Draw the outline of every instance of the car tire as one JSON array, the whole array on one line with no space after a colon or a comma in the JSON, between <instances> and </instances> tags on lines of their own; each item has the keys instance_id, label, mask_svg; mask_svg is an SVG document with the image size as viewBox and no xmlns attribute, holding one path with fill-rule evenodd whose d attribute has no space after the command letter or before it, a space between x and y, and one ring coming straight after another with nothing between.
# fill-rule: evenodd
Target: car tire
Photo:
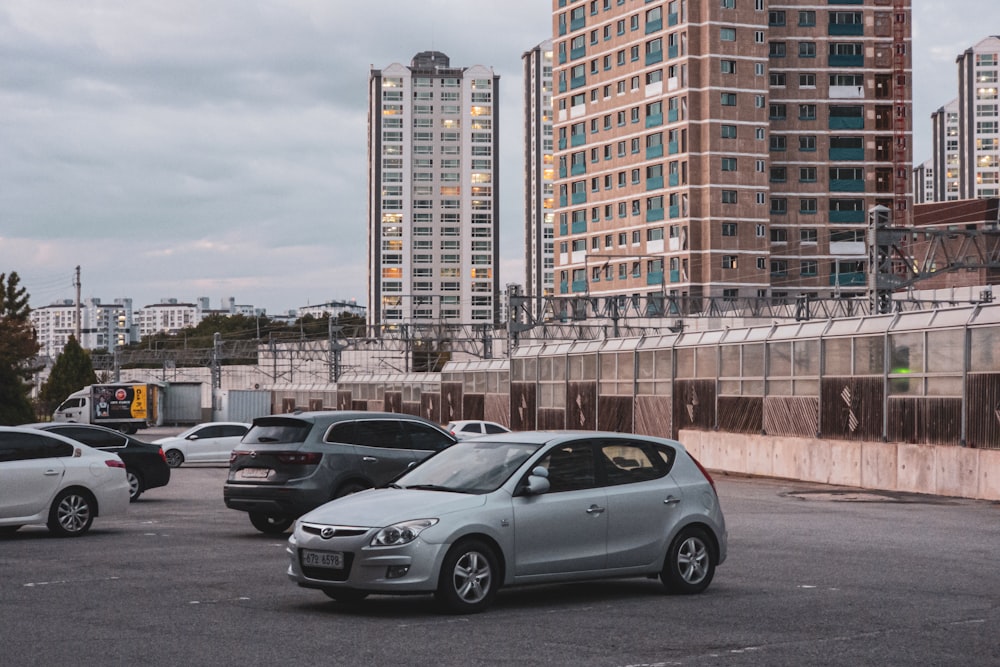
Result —
<instances>
[{"instance_id":1,"label":"car tire","mask_svg":"<svg viewBox=\"0 0 1000 667\"><path fill-rule=\"evenodd\" d=\"M713 544L705 530L701 528L693 527L684 529L678 534L670 545L660 577L665 588L671 593L686 594L695 594L703 592L713 580L716 564L716 557Z\"/></svg>"},{"instance_id":2,"label":"car tire","mask_svg":"<svg viewBox=\"0 0 1000 667\"><path fill-rule=\"evenodd\" d=\"M262 512L250 512L249 517L252 524L257 530L265 534L274 535L278 535L287 531L294 521L294 519L286 516L272 515Z\"/></svg>"},{"instance_id":3,"label":"car tire","mask_svg":"<svg viewBox=\"0 0 1000 667\"><path fill-rule=\"evenodd\" d=\"M482 612L491 605L498 589L500 572L496 555L492 547L483 541L476 539L466 539L457 543L450 549L443 562L435 598L448 613L466 614Z\"/></svg>"},{"instance_id":4,"label":"car tire","mask_svg":"<svg viewBox=\"0 0 1000 667\"><path fill-rule=\"evenodd\" d=\"M353 589L323 589L323 593L329 598L335 601L346 604L359 603L370 595L366 592Z\"/></svg>"},{"instance_id":5,"label":"car tire","mask_svg":"<svg viewBox=\"0 0 1000 667\"><path fill-rule=\"evenodd\" d=\"M169 467L174 468L180 467L184 461L184 457L183 453L175 449L169 449L164 454L167 463Z\"/></svg>"},{"instance_id":6,"label":"car tire","mask_svg":"<svg viewBox=\"0 0 1000 667\"><path fill-rule=\"evenodd\" d=\"M346 482L337 489L333 497L335 498L339 498L371 488L370 486L358 481L352 481L350 482Z\"/></svg>"},{"instance_id":7,"label":"car tire","mask_svg":"<svg viewBox=\"0 0 1000 667\"><path fill-rule=\"evenodd\" d=\"M141 475L133 470L129 469L126 469L126 474L129 485L130 493L130 502L134 502L138 500L141 495L145 490L143 481Z\"/></svg>"},{"instance_id":8,"label":"car tire","mask_svg":"<svg viewBox=\"0 0 1000 667\"><path fill-rule=\"evenodd\" d=\"M61 537L77 537L86 533L90 528L96 513L96 504L91 495L82 489L66 489L57 495L51 506L47 524L50 531Z\"/></svg>"}]
</instances>

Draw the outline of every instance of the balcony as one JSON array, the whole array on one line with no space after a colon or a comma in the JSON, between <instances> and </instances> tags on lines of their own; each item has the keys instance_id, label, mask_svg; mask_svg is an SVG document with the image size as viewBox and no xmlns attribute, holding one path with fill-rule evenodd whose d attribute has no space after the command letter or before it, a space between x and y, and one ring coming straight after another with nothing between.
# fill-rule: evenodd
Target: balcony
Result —
<instances>
[{"instance_id":1,"label":"balcony","mask_svg":"<svg viewBox=\"0 0 1000 667\"><path fill-rule=\"evenodd\" d=\"M646 285L659 285L663 284L664 278L664 271L649 271L646 276Z\"/></svg>"},{"instance_id":2,"label":"balcony","mask_svg":"<svg viewBox=\"0 0 1000 667\"><path fill-rule=\"evenodd\" d=\"M575 293L588 292L588 287L586 280L573 280L572 283L571 291Z\"/></svg>"},{"instance_id":3,"label":"balcony","mask_svg":"<svg viewBox=\"0 0 1000 667\"><path fill-rule=\"evenodd\" d=\"M677 141L668 142L668 153L671 155L677 154L679 151L679 146Z\"/></svg>"},{"instance_id":4,"label":"balcony","mask_svg":"<svg viewBox=\"0 0 1000 667\"><path fill-rule=\"evenodd\" d=\"M664 219L664 209L660 208L650 209L646 210L645 221L648 222L652 222L659 221Z\"/></svg>"},{"instance_id":5,"label":"balcony","mask_svg":"<svg viewBox=\"0 0 1000 667\"><path fill-rule=\"evenodd\" d=\"M576 220L571 223L571 233L576 234L585 233L587 230L587 224L586 220Z\"/></svg>"},{"instance_id":6,"label":"balcony","mask_svg":"<svg viewBox=\"0 0 1000 667\"><path fill-rule=\"evenodd\" d=\"M828 27L828 35L835 36L862 36L864 33L864 28L863 24L830 24Z\"/></svg>"},{"instance_id":7,"label":"balcony","mask_svg":"<svg viewBox=\"0 0 1000 667\"><path fill-rule=\"evenodd\" d=\"M669 123L673 123L678 121L679 114L677 109L668 109L667 119Z\"/></svg>"},{"instance_id":8,"label":"balcony","mask_svg":"<svg viewBox=\"0 0 1000 667\"><path fill-rule=\"evenodd\" d=\"M866 221L866 214L864 210L850 211L829 211L829 221L832 223L862 223Z\"/></svg>"},{"instance_id":9,"label":"balcony","mask_svg":"<svg viewBox=\"0 0 1000 667\"><path fill-rule=\"evenodd\" d=\"M570 174L574 176L586 174L586 163L580 163L578 164L573 164L571 167ZM560 175L563 177L566 175L561 171Z\"/></svg>"},{"instance_id":10,"label":"balcony","mask_svg":"<svg viewBox=\"0 0 1000 667\"><path fill-rule=\"evenodd\" d=\"M646 54L645 59L645 65L649 66L663 61L663 54L662 50L651 52Z\"/></svg>"},{"instance_id":11,"label":"balcony","mask_svg":"<svg viewBox=\"0 0 1000 667\"><path fill-rule=\"evenodd\" d=\"M570 145L574 147L586 145L586 134L582 133L572 135L570 141Z\"/></svg>"},{"instance_id":12,"label":"balcony","mask_svg":"<svg viewBox=\"0 0 1000 667\"><path fill-rule=\"evenodd\" d=\"M587 202L587 197L586 192L574 192L571 196L571 202L573 205L582 204Z\"/></svg>"},{"instance_id":13,"label":"balcony","mask_svg":"<svg viewBox=\"0 0 1000 667\"><path fill-rule=\"evenodd\" d=\"M680 217L680 210L678 205L671 205L668 210L670 219L676 219Z\"/></svg>"},{"instance_id":14,"label":"balcony","mask_svg":"<svg viewBox=\"0 0 1000 667\"><path fill-rule=\"evenodd\" d=\"M647 22L645 26L645 34L651 34L658 31L662 29L663 24L661 19L651 21Z\"/></svg>"},{"instance_id":15,"label":"balcony","mask_svg":"<svg viewBox=\"0 0 1000 667\"><path fill-rule=\"evenodd\" d=\"M647 115L645 122L645 127L648 128L659 126L663 124L663 117L662 113L658 114L653 114Z\"/></svg>"},{"instance_id":16,"label":"balcony","mask_svg":"<svg viewBox=\"0 0 1000 667\"><path fill-rule=\"evenodd\" d=\"M560 282L559 286L559 290L560 294L567 294L569 291L569 286L567 282Z\"/></svg>"},{"instance_id":17,"label":"balcony","mask_svg":"<svg viewBox=\"0 0 1000 667\"><path fill-rule=\"evenodd\" d=\"M679 13L668 13L667 17L668 19L668 26L672 27L678 24Z\"/></svg>"},{"instance_id":18,"label":"balcony","mask_svg":"<svg viewBox=\"0 0 1000 667\"><path fill-rule=\"evenodd\" d=\"M830 190L833 192L864 192L864 180L860 179L830 179Z\"/></svg>"},{"instance_id":19,"label":"balcony","mask_svg":"<svg viewBox=\"0 0 1000 667\"><path fill-rule=\"evenodd\" d=\"M663 145L661 144L651 146L647 146L645 154L646 159L659 158L663 156Z\"/></svg>"},{"instance_id":20,"label":"balcony","mask_svg":"<svg viewBox=\"0 0 1000 667\"><path fill-rule=\"evenodd\" d=\"M859 129L864 129L864 116L830 116L828 125L830 130Z\"/></svg>"},{"instance_id":21,"label":"balcony","mask_svg":"<svg viewBox=\"0 0 1000 667\"><path fill-rule=\"evenodd\" d=\"M574 59L582 58L586 56L586 47L585 46L581 47L570 49L570 59L576 60Z\"/></svg>"},{"instance_id":22,"label":"balcony","mask_svg":"<svg viewBox=\"0 0 1000 667\"><path fill-rule=\"evenodd\" d=\"M646 178L646 191L657 190L662 189L664 184L663 176L657 176L659 177Z\"/></svg>"},{"instance_id":23,"label":"balcony","mask_svg":"<svg viewBox=\"0 0 1000 667\"><path fill-rule=\"evenodd\" d=\"M863 148L831 148L829 152L830 160L833 161L864 161L864 149Z\"/></svg>"},{"instance_id":24,"label":"balcony","mask_svg":"<svg viewBox=\"0 0 1000 667\"><path fill-rule=\"evenodd\" d=\"M837 285L842 286L862 286L867 284L867 275L863 272L848 272L846 273L835 273L830 275L830 285L833 286Z\"/></svg>"},{"instance_id":25,"label":"balcony","mask_svg":"<svg viewBox=\"0 0 1000 667\"><path fill-rule=\"evenodd\" d=\"M828 66L832 68L835 67L864 67L864 55L830 55L828 61Z\"/></svg>"},{"instance_id":26,"label":"balcony","mask_svg":"<svg viewBox=\"0 0 1000 667\"><path fill-rule=\"evenodd\" d=\"M675 187L679 185L679 175L676 173L671 173L668 177L668 183L670 187Z\"/></svg>"}]
</instances>

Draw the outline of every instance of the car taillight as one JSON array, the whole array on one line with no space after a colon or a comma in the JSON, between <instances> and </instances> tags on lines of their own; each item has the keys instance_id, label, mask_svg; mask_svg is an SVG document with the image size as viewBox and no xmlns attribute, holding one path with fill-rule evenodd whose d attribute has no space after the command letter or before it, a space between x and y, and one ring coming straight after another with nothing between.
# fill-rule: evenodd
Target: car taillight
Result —
<instances>
[{"instance_id":1,"label":"car taillight","mask_svg":"<svg viewBox=\"0 0 1000 667\"><path fill-rule=\"evenodd\" d=\"M165 462L166 462L166 458L164 450L161 447L158 452L161 459Z\"/></svg>"},{"instance_id":2,"label":"car taillight","mask_svg":"<svg viewBox=\"0 0 1000 667\"><path fill-rule=\"evenodd\" d=\"M235 461L238 456L248 454L249 452L237 450L233 449L235 450L231 451L229 462L231 464Z\"/></svg>"},{"instance_id":3,"label":"car taillight","mask_svg":"<svg viewBox=\"0 0 1000 667\"><path fill-rule=\"evenodd\" d=\"M125 469L126 467L122 461L118 459L106 459L105 463L107 467Z\"/></svg>"},{"instance_id":4,"label":"car taillight","mask_svg":"<svg viewBox=\"0 0 1000 667\"><path fill-rule=\"evenodd\" d=\"M712 487L714 492L718 495L717 489L713 479L709 473L699 461L693 456L690 457L694 463L710 484Z\"/></svg>"},{"instance_id":5,"label":"car taillight","mask_svg":"<svg viewBox=\"0 0 1000 667\"><path fill-rule=\"evenodd\" d=\"M272 454L280 463L300 465L314 465L319 463L322 457L321 453L310 452L306 453L296 452L277 452Z\"/></svg>"}]
</instances>

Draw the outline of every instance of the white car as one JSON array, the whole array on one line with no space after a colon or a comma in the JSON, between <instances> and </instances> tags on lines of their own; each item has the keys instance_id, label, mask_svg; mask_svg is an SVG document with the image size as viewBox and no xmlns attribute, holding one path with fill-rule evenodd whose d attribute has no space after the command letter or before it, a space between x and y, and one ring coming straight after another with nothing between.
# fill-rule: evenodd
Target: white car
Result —
<instances>
[{"instance_id":1,"label":"white car","mask_svg":"<svg viewBox=\"0 0 1000 667\"><path fill-rule=\"evenodd\" d=\"M152 442L162 447L168 464L175 469L184 463L229 463L232 450L241 442L242 438L250 428L250 424L235 422L211 422L197 425L176 436L158 439Z\"/></svg>"},{"instance_id":2,"label":"white car","mask_svg":"<svg viewBox=\"0 0 1000 667\"><path fill-rule=\"evenodd\" d=\"M80 536L87 532L96 516L110 516L124 514L130 502L130 490L125 464L115 454L98 450L57 434L26 428L0 427L0 534L11 534L24 525L45 524L56 535L68 537Z\"/></svg>"},{"instance_id":3,"label":"white car","mask_svg":"<svg viewBox=\"0 0 1000 667\"><path fill-rule=\"evenodd\" d=\"M456 439L461 440L478 437L485 435L508 433L509 429L495 422L478 420L460 420L447 423L446 430L453 435Z\"/></svg>"}]
</instances>

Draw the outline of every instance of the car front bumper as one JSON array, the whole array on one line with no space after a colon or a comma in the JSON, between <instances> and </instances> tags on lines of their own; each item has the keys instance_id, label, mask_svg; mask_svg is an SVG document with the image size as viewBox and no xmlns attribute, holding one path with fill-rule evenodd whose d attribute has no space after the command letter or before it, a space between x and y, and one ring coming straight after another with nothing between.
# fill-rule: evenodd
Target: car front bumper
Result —
<instances>
[{"instance_id":1,"label":"car front bumper","mask_svg":"<svg viewBox=\"0 0 1000 667\"><path fill-rule=\"evenodd\" d=\"M390 593L414 593L431 592L437 589L439 569L448 548L448 544L430 544L418 538L408 544L394 547L373 547L369 545L378 528L364 529L364 533L326 538L307 532L303 528L320 532L323 526L299 523L289 540L286 550L289 556L288 577L300 586L321 589L351 589L360 591ZM310 566L305 563L305 553L315 551L327 554L338 553L343 555L343 567L335 568Z\"/></svg>"}]
</instances>

